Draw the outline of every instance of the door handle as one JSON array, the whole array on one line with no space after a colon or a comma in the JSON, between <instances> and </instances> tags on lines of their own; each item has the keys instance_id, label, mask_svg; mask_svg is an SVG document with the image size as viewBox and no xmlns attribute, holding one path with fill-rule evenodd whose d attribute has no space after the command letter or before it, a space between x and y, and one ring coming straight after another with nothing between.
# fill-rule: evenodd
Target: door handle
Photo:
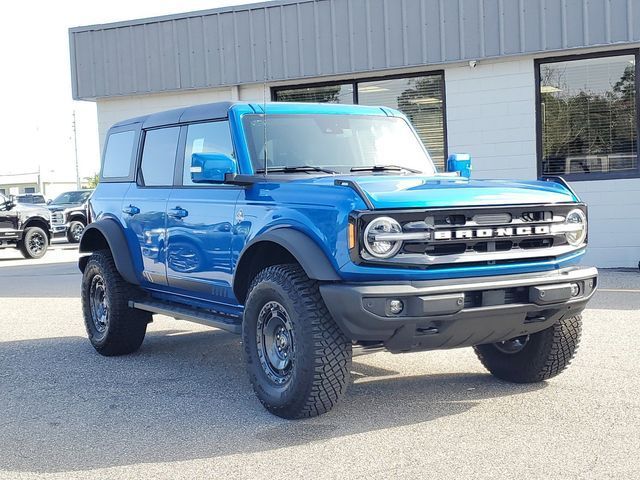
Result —
<instances>
[{"instance_id":1,"label":"door handle","mask_svg":"<svg viewBox=\"0 0 640 480\"><path fill-rule=\"evenodd\" d=\"M177 219L181 219L188 216L188 211L178 206L174 208L170 210L169 210L168 214L169 216Z\"/></svg>"},{"instance_id":2,"label":"door handle","mask_svg":"<svg viewBox=\"0 0 640 480\"><path fill-rule=\"evenodd\" d=\"M124 213L128 215L135 215L140 213L140 209L138 207L131 205L128 206L123 208L122 211Z\"/></svg>"}]
</instances>

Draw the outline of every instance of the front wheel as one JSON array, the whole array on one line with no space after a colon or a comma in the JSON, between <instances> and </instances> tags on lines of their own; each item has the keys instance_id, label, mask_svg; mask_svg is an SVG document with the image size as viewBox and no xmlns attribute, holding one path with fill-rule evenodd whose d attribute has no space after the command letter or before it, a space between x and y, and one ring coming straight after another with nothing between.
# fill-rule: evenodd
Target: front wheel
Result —
<instances>
[{"instance_id":1,"label":"front wheel","mask_svg":"<svg viewBox=\"0 0 640 480\"><path fill-rule=\"evenodd\" d=\"M49 245L49 239L45 231L38 227L29 227L24 231L22 240L19 245L19 248L23 256L28 259L38 259L44 257Z\"/></svg>"},{"instance_id":2,"label":"front wheel","mask_svg":"<svg viewBox=\"0 0 640 480\"><path fill-rule=\"evenodd\" d=\"M267 267L256 276L251 285L246 303L243 322L243 340L249 376L254 389L261 403L272 413L283 418L292 419L317 416L330 410L346 390L349 380L352 346L330 315L319 292L317 281L310 280L300 266L291 264Z\"/></svg>"},{"instance_id":3,"label":"front wheel","mask_svg":"<svg viewBox=\"0 0 640 480\"><path fill-rule=\"evenodd\" d=\"M128 283L123 279L117 270L111 254L107 251L99 251L92 254L84 270L81 289L82 308L85 325L90 342L97 352L106 356L113 356L131 353L137 350L143 342L146 332L147 325L151 320L151 313L128 307L129 300L135 297L137 293L136 287Z\"/></svg>"},{"instance_id":4,"label":"front wheel","mask_svg":"<svg viewBox=\"0 0 640 480\"><path fill-rule=\"evenodd\" d=\"M542 331L534 334L518 337L505 341L493 344L479 345L474 347L476 354L482 363L494 376L507 381L518 383L532 383L544 381L561 373L570 363L578 346L580 339L582 320L580 315L562 319L557 323Z\"/></svg>"},{"instance_id":5,"label":"front wheel","mask_svg":"<svg viewBox=\"0 0 640 480\"><path fill-rule=\"evenodd\" d=\"M79 243L85 228L85 224L81 221L75 220L70 223L68 227L66 236L69 243Z\"/></svg>"}]
</instances>

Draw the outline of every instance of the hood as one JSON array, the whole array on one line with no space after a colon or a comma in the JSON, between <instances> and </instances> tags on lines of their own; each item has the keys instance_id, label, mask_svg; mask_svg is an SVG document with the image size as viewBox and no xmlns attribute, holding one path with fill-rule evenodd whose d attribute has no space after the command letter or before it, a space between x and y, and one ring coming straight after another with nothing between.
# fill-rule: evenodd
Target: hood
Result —
<instances>
[{"instance_id":1,"label":"hood","mask_svg":"<svg viewBox=\"0 0 640 480\"><path fill-rule=\"evenodd\" d=\"M60 211L70 209L81 208L83 205L83 203L65 204L52 204L54 203L45 206L51 211Z\"/></svg>"},{"instance_id":2,"label":"hood","mask_svg":"<svg viewBox=\"0 0 640 480\"><path fill-rule=\"evenodd\" d=\"M337 178L356 182L376 209L424 208L437 207L510 205L576 202L580 201L570 191L559 183L542 181L484 180L471 180L457 177L408 175L368 175L356 177L352 176L324 177L315 179L319 182L333 182Z\"/></svg>"},{"instance_id":3,"label":"hood","mask_svg":"<svg viewBox=\"0 0 640 480\"><path fill-rule=\"evenodd\" d=\"M27 214L29 216L36 216L38 215L43 217L48 218L50 212L45 206L41 205L19 204L15 204L13 208L15 211Z\"/></svg>"}]
</instances>

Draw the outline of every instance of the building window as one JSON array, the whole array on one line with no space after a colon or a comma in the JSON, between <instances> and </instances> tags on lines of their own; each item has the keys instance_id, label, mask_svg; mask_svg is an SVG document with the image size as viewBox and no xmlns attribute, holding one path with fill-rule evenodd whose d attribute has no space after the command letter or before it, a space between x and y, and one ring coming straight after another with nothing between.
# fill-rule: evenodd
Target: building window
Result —
<instances>
[{"instance_id":1,"label":"building window","mask_svg":"<svg viewBox=\"0 0 640 480\"><path fill-rule=\"evenodd\" d=\"M273 90L273 100L278 101L291 101L375 105L384 106L400 110L409 118L429 152L436 166L440 171L444 171L446 153L444 76L442 72L418 75L377 79L368 79L358 80L351 83L341 83L277 88Z\"/></svg>"},{"instance_id":2,"label":"building window","mask_svg":"<svg viewBox=\"0 0 640 480\"><path fill-rule=\"evenodd\" d=\"M299 87L283 89L279 89L275 91L275 100L283 102L306 102L323 103L346 104L354 104L354 84L336 84L330 85L306 87Z\"/></svg>"},{"instance_id":3,"label":"building window","mask_svg":"<svg viewBox=\"0 0 640 480\"><path fill-rule=\"evenodd\" d=\"M636 80L638 67L638 52L605 56L575 57L565 60L539 61L537 65L539 155L541 160L539 173L550 176L560 175L577 180L584 180L635 176L639 175L638 154L638 126L639 98Z\"/></svg>"},{"instance_id":4,"label":"building window","mask_svg":"<svg viewBox=\"0 0 640 480\"><path fill-rule=\"evenodd\" d=\"M35 187L25 187L24 189L24 193L27 194L34 194L36 190Z\"/></svg>"},{"instance_id":5,"label":"building window","mask_svg":"<svg viewBox=\"0 0 640 480\"><path fill-rule=\"evenodd\" d=\"M362 82L357 84L358 103L365 105L380 105L400 110L409 118L429 152L438 170L444 171L445 149L444 118L444 99L443 74Z\"/></svg>"}]
</instances>

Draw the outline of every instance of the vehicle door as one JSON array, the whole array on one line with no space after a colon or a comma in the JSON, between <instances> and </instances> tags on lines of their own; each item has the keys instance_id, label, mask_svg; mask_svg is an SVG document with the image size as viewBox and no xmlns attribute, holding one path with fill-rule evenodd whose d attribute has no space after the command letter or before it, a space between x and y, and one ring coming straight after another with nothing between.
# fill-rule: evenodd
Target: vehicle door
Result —
<instances>
[{"instance_id":1,"label":"vehicle door","mask_svg":"<svg viewBox=\"0 0 640 480\"><path fill-rule=\"evenodd\" d=\"M123 216L127 227L136 237L143 266L142 275L147 282L158 285L166 285L166 245L167 201L173 188L180 127L164 127L144 131L141 160L136 181L129 189L123 203Z\"/></svg>"},{"instance_id":2,"label":"vehicle door","mask_svg":"<svg viewBox=\"0 0 640 480\"><path fill-rule=\"evenodd\" d=\"M221 120L187 125L183 127L184 149L180 159L180 177L169 198L167 214L167 273L169 285L182 290L188 295L220 303L237 305L232 289L231 244L233 236L236 203L242 187L230 185L195 184L191 179L191 159L193 153L220 153L233 157L234 151L228 120Z\"/></svg>"},{"instance_id":3,"label":"vehicle door","mask_svg":"<svg viewBox=\"0 0 640 480\"><path fill-rule=\"evenodd\" d=\"M13 204L10 199L0 194L0 241L4 238L17 238L18 220L18 215L13 206Z\"/></svg>"}]
</instances>

